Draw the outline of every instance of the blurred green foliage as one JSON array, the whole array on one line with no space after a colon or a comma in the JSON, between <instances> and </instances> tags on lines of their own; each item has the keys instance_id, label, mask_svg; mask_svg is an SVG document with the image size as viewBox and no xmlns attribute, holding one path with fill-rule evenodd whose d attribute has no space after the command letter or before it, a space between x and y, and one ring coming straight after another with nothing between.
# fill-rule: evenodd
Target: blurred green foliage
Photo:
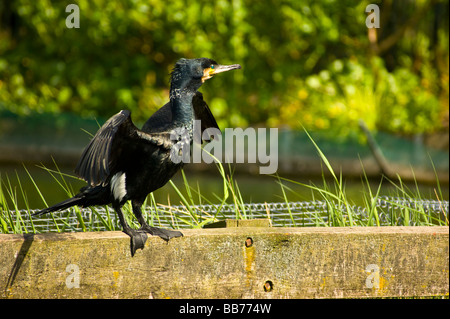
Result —
<instances>
[{"instance_id":1,"label":"blurred green foliage","mask_svg":"<svg viewBox=\"0 0 450 319\"><path fill-rule=\"evenodd\" d=\"M0 107L22 115L32 112L74 112L84 116L108 117L123 108L130 109L136 121L143 121L168 101L169 72L178 58L209 57L221 63L240 63L244 69L216 77L201 88L221 127L254 125L285 126L297 129L303 126L309 130L326 130L335 136L348 136L358 131L358 119L362 118L370 128L402 134L432 132L448 125L449 0L403 0L377 1L380 7L381 29L366 28L366 7L371 1L341 0L289 0L279 1L223 0L210 1L116 0L40 1L12 0L0 2ZM68 29L65 24L66 16L65 7L72 2L78 4L80 11L80 29Z\"/></svg>"}]
</instances>

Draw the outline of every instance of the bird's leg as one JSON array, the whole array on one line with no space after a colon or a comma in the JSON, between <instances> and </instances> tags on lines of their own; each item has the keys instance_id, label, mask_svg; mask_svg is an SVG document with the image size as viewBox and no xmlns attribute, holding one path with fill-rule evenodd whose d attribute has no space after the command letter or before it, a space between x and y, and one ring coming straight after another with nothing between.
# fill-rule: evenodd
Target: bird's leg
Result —
<instances>
[{"instance_id":1,"label":"bird's leg","mask_svg":"<svg viewBox=\"0 0 450 319\"><path fill-rule=\"evenodd\" d=\"M126 222L121 209L119 205L113 205L116 207L114 207L118 216L123 229L123 232L130 236L130 242L131 254L133 257L137 249L143 249L146 241L148 237L146 233L138 230L132 229Z\"/></svg>"},{"instance_id":2,"label":"bird's leg","mask_svg":"<svg viewBox=\"0 0 450 319\"><path fill-rule=\"evenodd\" d=\"M152 235L157 236L158 236L163 239L163 240L168 241L172 238L177 237L182 237L183 235L182 233L178 231L168 230L166 229L149 226L142 215L141 208L142 204L138 202L132 200L132 204L133 212L141 225L141 228L138 230L144 231Z\"/></svg>"}]
</instances>

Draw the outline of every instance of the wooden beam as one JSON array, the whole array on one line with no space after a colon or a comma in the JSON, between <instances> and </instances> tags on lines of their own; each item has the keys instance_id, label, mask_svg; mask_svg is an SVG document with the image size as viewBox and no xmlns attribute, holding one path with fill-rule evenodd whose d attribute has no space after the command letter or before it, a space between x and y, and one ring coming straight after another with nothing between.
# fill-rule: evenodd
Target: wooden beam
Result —
<instances>
[{"instance_id":1,"label":"wooden beam","mask_svg":"<svg viewBox=\"0 0 450 319\"><path fill-rule=\"evenodd\" d=\"M138 251L134 257L130 257L129 238L121 232L53 233L33 235L0 235L0 297L5 298L342 298L397 297L441 295L449 294L449 227L390 227L300 228L238 227L236 228L184 230L184 237L173 239L168 243L156 237L149 237L144 250Z\"/></svg>"}]
</instances>

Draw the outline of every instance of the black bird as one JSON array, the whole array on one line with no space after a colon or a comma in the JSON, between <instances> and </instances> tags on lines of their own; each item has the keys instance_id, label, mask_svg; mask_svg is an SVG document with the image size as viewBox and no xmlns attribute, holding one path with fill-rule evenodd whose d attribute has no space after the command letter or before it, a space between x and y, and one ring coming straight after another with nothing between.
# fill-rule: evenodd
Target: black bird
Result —
<instances>
[{"instance_id":1,"label":"black bird","mask_svg":"<svg viewBox=\"0 0 450 319\"><path fill-rule=\"evenodd\" d=\"M170 154L173 146L181 141L171 139L171 133L181 129L189 133L184 142L191 144L193 140L193 127L194 119L200 119L202 123L202 131L209 127L219 128L208 106L203 100L202 94L197 91L205 81L218 73L241 68L239 64L229 65L221 65L207 57L198 59L180 59L175 65L171 75L170 94L170 101L152 115L140 130L133 124L129 111L123 110L110 118L99 130L84 150L75 170L76 174L88 183L76 196L33 214L39 215L64 209L76 205L82 207L111 204L115 210L125 233L131 237L130 245L132 257L137 249L143 249L147 237L147 233L158 236L167 241L171 238L182 236L181 232L148 226L142 215L141 207L148 194L165 185L182 166L183 162L172 161ZM126 223L121 208L130 199L133 211L142 228L134 230Z\"/></svg>"}]
</instances>

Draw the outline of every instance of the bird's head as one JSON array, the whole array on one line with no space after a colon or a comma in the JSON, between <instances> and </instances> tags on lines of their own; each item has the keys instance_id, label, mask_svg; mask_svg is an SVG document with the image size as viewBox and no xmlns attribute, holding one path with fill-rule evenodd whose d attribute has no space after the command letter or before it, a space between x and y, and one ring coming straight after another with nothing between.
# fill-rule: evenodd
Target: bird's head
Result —
<instances>
[{"instance_id":1,"label":"bird's head","mask_svg":"<svg viewBox=\"0 0 450 319\"><path fill-rule=\"evenodd\" d=\"M171 76L171 90L177 89L181 91L186 89L192 92L196 92L205 81L211 78L216 74L232 70L241 68L240 64L226 65L221 65L209 58L185 59L183 58L178 60L173 69Z\"/></svg>"}]
</instances>

